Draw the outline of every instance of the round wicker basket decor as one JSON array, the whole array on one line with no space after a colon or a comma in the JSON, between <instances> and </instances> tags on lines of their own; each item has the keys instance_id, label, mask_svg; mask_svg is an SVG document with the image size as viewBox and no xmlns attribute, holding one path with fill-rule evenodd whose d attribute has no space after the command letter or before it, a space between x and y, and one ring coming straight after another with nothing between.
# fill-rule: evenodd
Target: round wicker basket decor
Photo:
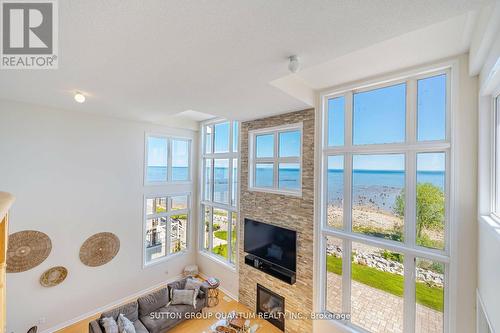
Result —
<instances>
[{"instance_id":1,"label":"round wicker basket decor","mask_svg":"<svg viewBox=\"0 0 500 333\"><path fill-rule=\"evenodd\" d=\"M27 231L22 231L11 234L8 239L7 260L7 267L6 269L7 273L14 273L23 272L33 268L42 263L50 254L52 247L50 238L43 232L31 230L25 230Z\"/></svg>"},{"instance_id":2,"label":"round wicker basket decor","mask_svg":"<svg viewBox=\"0 0 500 333\"><path fill-rule=\"evenodd\" d=\"M57 266L49 269L42 274L39 281L42 286L47 287L52 287L57 285L64 281L66 279L68 272L66 268L62 266Z\"/></svg>"},{"instance_id":3,"label":"round wicker basket decor","mask_svg":"<svg viewBox=\"0 0 500 333\"><path fill-rule=\"evenodd\" d=\"M108 232L104 232L95 234L87 239L83 244L80 249L79 255L80 259L84 264L88 266L95 267L103 265L109 262L115 257L119 250L120 246L120 242L117 236L112 233Z\"/></svg>"}]
</instances>

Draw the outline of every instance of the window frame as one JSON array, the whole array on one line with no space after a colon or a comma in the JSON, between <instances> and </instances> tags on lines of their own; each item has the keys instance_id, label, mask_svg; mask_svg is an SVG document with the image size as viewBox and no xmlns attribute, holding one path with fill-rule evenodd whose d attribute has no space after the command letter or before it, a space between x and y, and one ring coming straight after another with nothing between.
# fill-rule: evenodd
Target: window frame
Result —
<instances>
[{"instance_id":1,"label":"window frame","mask_svg":"<svg viewBox=\"0 0 500 333\"><path fill-rule=\"evenodd\" d=\"M192 172L192 138L188 137L180 136L175 136L164 134L152 132L146 132L145 135L144 146L145 150L144 157L143 184L145 186L152 186L172 184L191 184L193 179ZM167 140L167 177L166 181L148 181L147 174L148 170L148 157L149 139L150 137L163 138ZM172 175L173 161L172 150L173 144L171 142L175 140L180 141L184 141L188 143L188 179L178 181L172 180Z\"/></svg>"},{"instance_id":2,"label":"window frame","mask_svg":"<svg viewBox=\"0 0 500 333\"><path fill-rule=\"evenodd\" d=\"M492 191L491 200L491 215L496 221L500 221L500 150L500 126L500 87L492 96L492 103L491 108L493 111L492 115L493 121L492 142L491 147L492 145L491 178L491 193Z\"/></svg>"},{"instance_id":3,"label":"window frame","mask_svg":"<svg viewBox=\"0 0 500 333\"><path fill-rule=\"evenodd\" d=\"M319 197L316 213L319 217L320 230L318 234L318 282L321 287L317 301L318 310L327 313L327 287L326 254L327 236L341 239L344 253L351 253L353 242L364 244L404 254L404 316L403 322L404 332L412 332L415 326L416 312L415 277L416 257L437 261L444 264L444 294L443 331L449 333L453 318L451 306L454 295L455 279L449 276L455 272L454 260L454 234L455 230L452 226L455 193L451 183L454 171L453 159L454 155L452 125L454 120L452 111L456 106L456 74L457 60L403 73L399 76L392 75L368 81L362 81L323 91L319 95L320 112L318 114L317 136L321 144L318 148L319 160L316 165L321 184L317 190ZM400 242L376 238L351 231L352 221L352 156L358 154L387 154L389 153L401 153L405 155L405 207L407 208L404 219L404 242ZM405 142L401 143L373 144L353 145L353 93L391 86L404 82L407 84L406 97ZM445 250L428 249L417 245L415 232L416 216L415 204L416 199L417 153L445 152ZM446 73L447 79L446 86L445 139L433 141L418 141L417 129L418 103L417 80L435 76ZM343 229L339 230L328 226L328 156L342 155L344 159ZM328 146L328 100L345 96L344 119L344 146ZM342 260L342 311L351 313L351 260ZM348 321L339 323L357 331L366 330Z\"/></svg>"},{"instance_id":4,"label":"window frame","mask_svg":"<svg viewBox=\"0 0 500 333\"><path fill-rule=\"evenodd\" d=\"M191 251L191 245L190 238L192 215L192 196L191 192L156 192L158 193L145 194L143 197L143 224L142 231L143 229L142 246L143 269L170 260L171 258L185 254ZM146 243L147 219L158 218L162 217L167 217L167 228L165 249L166 254L160 258L152 259L151 261L147 261L146 254ZM186 243L186 248L180 251L174 253L170 253L170 248L171 242L170 238L171 234L171 216L182 214L187 214ZM147 214L147 199L167 198L167 211L163 213L159 213ZM178 196L187 196L187 209L173 210L171 208L171 198Z\"/></svg>"},{"instance_id":5,"label":"window frame","mask_svg":"<svg viewBox=\"0 0 500 333\"><path fill-rule=\"evenodd\" d=\"M199 253L235 271L238 264L238 252L239 244L238 240L239 228L239 214L241 165L240 152L241 122L221 118L217 118L200 123L200 154L201 160L200 167L199 204L198 245ZM227 247L228 257L227 259L212 252L213 246L213 209L221 209L228 212L228 243ZM214 164L216 159L228 159L228 200L227 204L214 201L214 188L215 184L214 173L215 169ZM226 122L229 122L228 152L220 153L215 153L215 125ZM207 251L204 246L205 236L205 207L211 207L208 236L209 238ZM210 171L209 194L209 199L205 199L205 194L207 181L206 176L206 160L210 160L212 164ZM234 175L234 163L235 159L237 163L236 190L236 199L234 205L232 203ZM211 151L206 153L207 137L205 130L208 125L212 128L210 139ZM234 261L231 259L232 247L232 236L235 231L236 235L236 257ZM236 220L234 224L236 230L233 230L233 213L236 213ZM237 123L236 142L234 137L235 123ZM237 147L234 147L234 143L237 143Z\"/></svg>"},{"instance_id":6,"label":"window frame","mask_svg":"<svg viewBox=\"0 0 500 333\"><path fill-rule=\"evenodd\" d=\"M287 195L291 196L302 197L302 177L303 165L302 161L303 153L303 122L290 124L260 129L250 130L248 134L249 135L248 172L248 191L263 192ZM290 163L299 164L299 187L297 190L289 189L283 189L279 188L279 163ZM299 146L299 157L279 157L279 137L280 133L292 132L294 131L299 131L300 141ZM256 174L256 165L260 163L273 163L273 187L261 187L255 186ZM256 153L257 149L256 144L256 140L257 136L266 135L271 135L272 133L274 141L273 144L273 157L257 158Z\"/></svg>"}]
</instances>

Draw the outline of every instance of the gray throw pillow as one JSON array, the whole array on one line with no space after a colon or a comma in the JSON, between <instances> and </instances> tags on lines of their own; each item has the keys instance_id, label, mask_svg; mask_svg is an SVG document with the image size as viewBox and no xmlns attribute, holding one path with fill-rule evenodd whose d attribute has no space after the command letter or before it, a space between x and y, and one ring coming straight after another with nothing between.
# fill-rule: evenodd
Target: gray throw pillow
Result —
<instances>
[{"instance_id":1,"label":"gray throw pillow","mask_svg":"<svg viewBox=\"0 0 500 333\"><path fill-rule=\"evenodd\" d=\"M110 317L103 317L105 318L101 318L100 322L104 329L104 332L107 333L119 333L118 328L118 326L114 318Z\"/></svg>"},{"instance_id":2,"label":"gray throw pillow","mask_svg":"<svg viewBox=\"0 0 500 333\"><path fill-rule=\"evenodd\" d=\"M193 290L198 289L201 287L202 283L201 281L194 279L187 279L186 281L185 288L183 289L188 290Z\"/></svg>"},{"instance_id":3,"label":"gray throw pillow","mask_svg":"<svg viewBox=\"0 0 500 333\"><path fill-rule=\"evenodd\" d=\"M120 333L136 333L135 327L134 326L132 322L126 317L122 314L120 314L117 321L118 327Z\"/></svg>"},{"instance_id":4,"label":"gray throw pillow","mask_svg":"<svg viewBox=\"0 0 500 333\"><path fill-rule=\"evenodd\" d=\"M196 308L196 300L198 293L198 289L190 290L188 290L174 289L172 293L172 299L171 304L174 305L191 305Z\"/></svg>"}]
</instances>

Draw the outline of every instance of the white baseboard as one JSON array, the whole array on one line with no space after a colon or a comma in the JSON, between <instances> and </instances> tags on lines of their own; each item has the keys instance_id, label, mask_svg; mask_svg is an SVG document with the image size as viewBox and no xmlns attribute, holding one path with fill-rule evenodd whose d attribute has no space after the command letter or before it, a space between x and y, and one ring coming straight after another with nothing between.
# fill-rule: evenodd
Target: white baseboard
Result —
<instances>
[{"instance_id":1,"label":"white baseboard","mask_svg":"<svg viewBox=\"0 0 500 333\"><path fill-rule=\"evenodd\" d=\"M138 298L143 295L160 288L171 282L173 282L179 279L183 278L183 275L179 275L172 278L140 291L117 300L113 302L98 308L62 323L50 328L43 331L40 333L52 333L62 329L79 322L88 318L94 316L110 309L126 303L130 301Z\"/></svg>"},{"instance_id":2,"label":"white baseboard","mask_svg":"<svg viewBox=\"0 0 500 333\"><path fill-rule=\"evenodd\" d=\"M233 294L225 289L222 285L222 281L221 280L221 285L219 287L220 290L226 295L234 300L238 302L238 296ZM208 276L203 273L200 272L199 275L201 277L204 279L208 279Z\"/></svg>"}]
</instances>

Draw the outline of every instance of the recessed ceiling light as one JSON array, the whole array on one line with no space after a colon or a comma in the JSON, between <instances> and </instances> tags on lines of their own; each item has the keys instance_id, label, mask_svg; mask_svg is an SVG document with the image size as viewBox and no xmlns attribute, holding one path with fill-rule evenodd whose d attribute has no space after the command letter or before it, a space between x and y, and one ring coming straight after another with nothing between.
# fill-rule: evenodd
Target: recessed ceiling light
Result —
<instances>
[{"instance_id":1,"label":"recessed ceiling light","mask_svg":"<svg viewBox=\"0 0 500 333\"><path fill-rule=\"evenodd\" d=\"M86 99L86 97L81 93L80 92L76 92L74 96L75 101L79 103L84 103Z\"/></svg>"}]
</instances>

